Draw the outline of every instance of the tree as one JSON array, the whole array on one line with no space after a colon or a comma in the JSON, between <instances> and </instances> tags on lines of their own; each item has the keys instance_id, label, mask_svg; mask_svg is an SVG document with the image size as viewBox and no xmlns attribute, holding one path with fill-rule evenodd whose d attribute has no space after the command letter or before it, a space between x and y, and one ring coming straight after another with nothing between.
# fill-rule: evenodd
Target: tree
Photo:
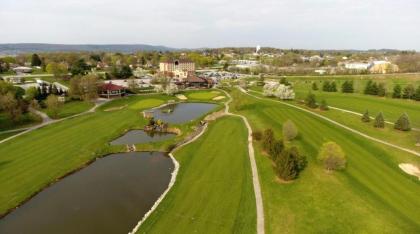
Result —
<instances>
[{"instance_id":1,"label":"tree","mask_svg":"<svg viewBox=\"0 0 420 234\"><path fill-rule=\"evenodd\" d=\"M125 79L130 77L134 75L133 74L132 71L130 67L126 65L122 66L122 67L120 71L120 78L121 78Z\"/></svg>"},{"instance_id":2,"label":"tree","mask_svg":"<svg viewBox=\"0 0 420 234\"><path fill-rule=\"evenodd\" d=\"M287 181L292 180L297 178L301 170L302 171L306 165L306 157L300 155L296 147L293 147L288 149L287 148L282 150L281 154L277 157L276 156L275 165L275 170L277 175L282 179Z\"/></svg>"},{"instance_id":3,"label":"tree","mask_svg":"<svg viewBox=\"0 0 420 234\"><path fill-rule=\"evenodd\" d=\"M42 61L38 55L37 54L33 54L31 58L31 66L41 66L42 62Z\"/></svg>"},{"instance_id":4,"label":"tree","mask_svg":"<svg viewBox=\"0 0 420 234\"><path fill-rule=\"evenodd\" d=\"M291 84L287 81L286 77L282 77L279 82L281 84L286 85L284 86L288 86Z\"/></svg>"},{"instance_id":5,"label":"tree","mask_svg":"<svg viewBox=\"0 0 420 234\"><path fill-rule=\"evenodd\" d=\"M139 87L138 83L137 83L135 78L130 78L130 80L129 78L127 82L128 84L128 88L131 92L135 93Z\"/></svg>"},{"instance_id":6,"label":"tree","mask_svg":"<svg viewBox=\"0 0 420 234\"><path fill-rule=\"evenodd\" d=\"M311 93L309 93L306 98L305 102L307 106L314 109L318 107L318 104L317 106L315 95Z\"/></svg>"},{"instance_id":7,"label":"tree","mask_svg":"<svg viewBox=\"0 0 420 234\"><path fill-rule=\"evenodd\" d=\"M409 131L411 130L410 123L408 116L406 113L403 113L395 123L394 126L395 129L403 131Z\"/></svg>"},{"instance_id":8,"label":"tree","mask_svg":"<svg viewBox=\"0 0 420 234\"><path fill-rule=\"evenodd\" d=\"M280 155L284 148L284 142L281 140L274 140L274 141L269 151L270 156L273 161L275 161L279 155Z\"/></svg>"},{"instance_id":9,"label":"tree","mask_svg":"<svg viewBox=\"0 0 420 234\"><path fill-rule=\"evenodd\" d=\"M274 133L272 129L266 129L263 134L262 143L263 149L267 152L269 152L273 144L275 139L274 137Z\"/></svg>"},{"instance_id":10,"label":"tree","mask_svg":"<svg viewBox=\"0 0 420 234\"><path fill-rule=\"evenodd\" d=\"M322 145L318 157L319 160L323 162L324 168L328 170L328 171L335 170L340 170L345 168L346 164L346 157L344 152L340 146L337 143L333 142L327 142Z\"/></svg>"},{"instance_id":11,"label":"tree","mask_svg":"<svg viewBox=\"0 0 420 234\"><path fill-rule=\"evenodd\" d=\"M59 110L62 105L63 104L59 101L57 96L55 95L49 95L46 100L45 102L49 113L53 118L57 118L59 113Z\"/></svg>"},{"instance_id":12,"label":"tree","mask_svg":"<svg viewBox=\"0 0 420 234\"><path fill-rule=\"evenodd\" d=\"M414 86L411 84L408 85L404 88L402 97L405 99L412 99L414 97L415 91Z\"/></svg>"},{"instance_id":13,"label":"tree","mask_svg":"<svg viewBox=\"0 0 420 234\"><path fill-rule=\"evenodd\" d=\"M283 125L283 129L282 127L283 133L283 137L286 139L284 140L290 141L294 139L295 139L298 134L298 131L296 126L291 120L287 120Z\"/></svg>"},{"instance_id":14,"label":"tree","mask_svg":"<svg viewBox=\"0 0 420 234\"><path fill-rule=\"evenodd\" d=\"M81 78L78 76L76 76L70 79L69 95L74 99L81 99L82 94L81 85L80 87Z\"/></svg>"},{"instance_id":15,"label":"tree","mask_svg":"<svg viewBox=\"0 0 420 234\"><path fill-rule=\"evenodd\" d=\"M313 82L312 85L312 90L318 90L318 87L316 82Z\"/></svg>"},{"instance_id":16,"label":"tree","mask_svg":"<svg viewBox=\"0 0 420 234\"><path fill-rule=\"evenodd\" d=\"M324 98L321 102L320 106L320 110L326 111L329 110L328 104L327 103L325 99Z\"/></svg>"},{"instance_id":17,"label":"tree","mask_svg":"<svg viewBox=\"0 0 420 234\"><path fill-rule=\"evenodd\" d=\"M35 87L31 87L26 90L25 99L28 101L30 101L34 99L38 99L37 98L39 94L38 93L38 89Z\"/></svg>"},{"instance_id":18,"label":"tree","mask_svg":"<svg viewBox=\"0 0 420 234\"><path fill-rule=\"evenodd\" d=\"M15 96L12 92L9 92L5 95L0 95L0 106L7 114L8 112L9 117L12 121L13 122L17 122L19 119L22 113L22 110L19 104L19 100L17 100Z\"/></svg>"},{"instance_id":19,"label":"tree","mask_svg":"<svg viewBox=\"0 0 420 234\"><path fill-rule=\"evenodd\" d=\"M87 72L90 68L90 67L85 61L82 57L81 59L79 59L73 64L72 65L70 71L73 77L74 76L79 75L83 75L87 74Z\"/></svg>"},{"instance_id":20,"label":"tree","mask_svg":"<svg viewBox=\"0 0 420 234\"><path fill-rule=\"evenodd\" d=\"M342 92L345 93L352 93L354 92L353 81L345 81L342 85Z\"/></svg>"},{"instance_id":21,"label":"tree","mask_svg":"<svg viewBox=\"0 0 420 234\"><path fill-rule=\"evenodd\" d=\"M376 117L374 123L374 127L377 128L383 128L385 127L385 123L384 118L382 112L380 112Z\"/></svg>"},{"instance_id":22,"label":"tree","mask_svg":"<svg viewBox=\"0 0 420 234\"><path fill-rule=\"evenodd\" d=\"M80 80L80 86L81 98L86 101L93 100L91 99L96 99L98 96L98 84L99 82L97 76L93 75L85 75L87 76L83 76Z\"/></svg>"},{"instance_id":23,"label":"tree","mask_svg":"<svg viewBox=\"0 0 420 234\"><path fill-rule=\"evenodd\" d=\"M420 101L420 85L419 85L416 90L414 97L414 100L419 101Z\"/></svg>"},{"instance_id":24,"label":"tree","mask_svg":"<svg viewBox=\"0 0 420 234\"><path fill-rule=\"evenodd\" d=\"M331 88L330 82L329 81L325 81L323 82L322 91L329 92Z\"/></svg>"},{"instance_id":25,"label":"tree","mask_svg":"<svg viewBox=\"0 0 420 234\"><path fill-rule=\"evenodd\" d=\"M62 63L58 63L52 62L46 66L46 71L49 73L53 74L55 78L58 78L64 76L68 71L66 65Z\"/></svg>"},{"instance_id":26,"label":"tree","mask_svg":"<svg viewBox=\"0 0 420 234\"><path fill-rule=\"evenodd\" d=\"M377 95L381 97L384 97L386 95L386 91L385 84L383 83L379 83L379 85L377 87Z\"/></svg>"},{"instance_id":27,"label":"tree","mask_svg":"<svg viewBox=\"0 0 420 234\"><path fill-rule=\"evenodd\" d=\"M401 98L402 94L401 96L401 86L398 84L396 84L393 89L393 92L392 97L395 98Z\"/></svg>"},{"instance_id":28,"label":"tree","mask_svg":"<svg viewBox=\"0 0 420 234\"><path fill-rule=\"evenodd\" d=\"M363 123L364 122L370 122L370 119L369 112L370 111L366 110L361 119Z\"/></svg>"},{"instance_id":29,"label":"tree","mask_svg":"<svg viewBox=\"0 0 420 234\"><path fill-rule=\"evenodd\" d=\"M337 87L335 81L333 81L330 86L330 88L329 92L337 92Z\"/></svg>"}]
</instances>

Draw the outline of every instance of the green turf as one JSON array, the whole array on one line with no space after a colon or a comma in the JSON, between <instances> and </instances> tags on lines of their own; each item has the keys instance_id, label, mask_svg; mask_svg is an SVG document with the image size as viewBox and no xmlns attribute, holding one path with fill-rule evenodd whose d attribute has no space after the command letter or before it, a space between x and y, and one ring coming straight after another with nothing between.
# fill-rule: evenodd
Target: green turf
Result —
<instances>
[{"instance_id":1,"label":"green turf","mask_svg":"<svg viewBox=\"0 0 420 234\"><path fill-rule=\"evenodd\" d=\"M8 116L5 112L0 112L0 131L4 131L14 129L29 127L40 123L42 120L40 117L31 113L27 113L23 114L17 122L12 122Z\"/></svg>"},{"instance_id":2,"label":"green turf","mask_svg":"<svg viewBox=\"0 0 420 234\"><path fill-rule=\"evenodd\" d=\"M398 168L400 162L419 163L419 158L380 144L372 142L304 112L274 102L259 100L234 91L234 100L241 100L242 106L239 112L248 118L254 130L273 129L277 137L281 137L282 123L289 119L293 120L299 129L299 136L293 142L308 159L308 166L295 182L287 184L278 182L274 173L271 161L265 156L261 154L260 144L255 142L257 163L262 187L267 233L418 233L420 229L420 200L418 196L420 192L420 183L417 178L407 175ZM348 159L348 166L343 172L327 173L316 159L320 145L327 141L336 141L344 150Z\"/></svg>"},{"instance_id":3,"label":"green turf","mask_svg":"<svg viewBox=\"0 0 420 234\"><path fill-rule=\"evenodd\" d=\"M164 101L160 99L154 99L150 98L148 99L142 100L137 102L134 104L130 106L130 108L135 109L146 109L150 108L164 104Z\"/></svg>"},{"instance_id":4,"label":"green turf","mask_svg":"<svg viewBox=\"0 0 420 234\"><path fill-rule=\"evenodd\" d=\"M211 100L215 97L220 96L221 93L218 91L211 91L205 90L207 91L201 91L187 92L186 95L189 99L204 100Z\"/></svg>"},{"instance_id":5,"label":"green turf","mask_svg":"<svg viewBox=\"0 0 420 234\"><path fill-rule=\"evenodd\" d=\"M23 131L14 131L16 132L1 133L0 134L0 140L2 140L17 134Z\"/></svg>"},{"instance_id":6,"label":"green turf","mask_svg":"<svg viewBox=\"0 0 420 234\"><path fill-rule=\"evenodd\" d=\"M164 200L140 228L139 233L256 233L256 212L249 159L247 153L247 131L241 119L234 117L225 117L211 124L206 133L195 142L179 150L175 155L180 164L180 170L175 184Z\"/></svg>"},{"instance_id":7,"label":"green turf","mask_svg":"<svg viewBox=\"0 0 420 234\"><path fill-rule=\"evenodd\" d=\"M95 105L91 102L79 101L72 101L70 102L66 102L63 106L59 108L58 114L56 118L63 118L77 114L87 111L93 107ZM49 109L45 109L45 111L49 116L49 117L53 118L53 117L50 111L47 110Z\"/></svg>"}]
</instances>

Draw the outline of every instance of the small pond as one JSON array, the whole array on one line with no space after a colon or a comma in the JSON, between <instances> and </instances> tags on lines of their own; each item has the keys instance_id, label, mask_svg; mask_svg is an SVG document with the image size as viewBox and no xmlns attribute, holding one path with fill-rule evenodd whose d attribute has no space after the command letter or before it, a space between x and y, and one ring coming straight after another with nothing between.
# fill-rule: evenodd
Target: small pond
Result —
<instances>
[{"instance_id":1,"label":"small pond","mask_svg":"<svg viewBox=\"0 0 420 234\"><path fill-rule=\"evenodd\" d=\"M81 234L86 233L128 233L151 207L157 199L168 186L174 166L170 158L162 153L138 152L114 154L97 160L89 166L65 178L38 194L29 201L5 217L0 220L0 233L37 234L76 233Z\"/></svg>"},{"instance_id":2,"label":"small pond","mask_svg":"<svg viewBox=\"0 0 420 234\"><path fill-rule=\"evenodd\" d=\"M128 145L141 143L156 142L166 140L172 138L176 136L176 134L167 133L153 132L146 132L142 130L131 130L127 132L127 133L120 137L114 140L109 144L114 145L121 145L130 144Z\"/></svg>"},{"instance_id":3,"label":"small pond","mask_svg":"<svg viewBox=\"0 0 420 234\"><path fill-rule=\"evenodd\" d=\"M153 115L155 119L159 119L167 123L180 124L194 120L200 117L214 109L218 105L207 103L180 103L178 104L173 104L153 110Z\"/></svg>"}]
</instances>

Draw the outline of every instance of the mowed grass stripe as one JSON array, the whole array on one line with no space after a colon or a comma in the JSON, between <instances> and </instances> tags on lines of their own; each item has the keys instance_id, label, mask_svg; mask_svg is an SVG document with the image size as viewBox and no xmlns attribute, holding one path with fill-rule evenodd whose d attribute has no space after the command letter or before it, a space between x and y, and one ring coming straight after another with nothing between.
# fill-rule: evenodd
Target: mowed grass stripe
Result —
<instances>
[{"instance_id":1,"label":"mowed grass stripe","mask_svg":"<svg viewBox=\"0 0 420 234\"><path fill-rule=\"evenodd\" d=\"M180 162L180 170L175 184L159 206L140 228L139 233L191 233L195 232L202 233L256 233L256 216L255 199L252 184L251 172L247 149L247 131L241 119L236 117L223 117L210 125L206 133L195 142L186 146L175 153L175 157Z\"/></svg>"}]
</instances>

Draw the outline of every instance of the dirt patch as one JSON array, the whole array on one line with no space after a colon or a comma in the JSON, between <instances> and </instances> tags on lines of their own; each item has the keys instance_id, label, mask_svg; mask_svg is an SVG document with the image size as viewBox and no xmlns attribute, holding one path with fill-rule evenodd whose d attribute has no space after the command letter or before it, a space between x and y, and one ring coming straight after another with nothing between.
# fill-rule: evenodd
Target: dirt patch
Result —
<instances>
[{"instance_id":1,"label":"dirt patch","mask_svg":"<svg viewBox=\"0 0 420 234\"><path fill-rule=\"evenodd\" d=\"M416 166L412 164L404 163L403 164L399 164L400 169L402 169L405 173L418 177L420 181L420 169Z\"/></svg>"},{"instance_id":2,"label":"dirt patch","mask_svg":"<svg viewBox=\"0 0 420 234\"><path fill-rule=\"evenodd\" d=\"M185 95L179 94L175 96L177 97L177 98L181 100L187 100L188 99Z\"/></svg>"},{"instance_id":3,"label":"dirt patch","mask_svg":"<svg viewBox=\"0 0 420 234\"><path fill-rule=\"evenodd\" d=\"M105 112L109 112L123 109L127 107L127 105L122 106L109 108L104 110Z\"/></svg>"},{"instance_id":4,"label":"dirt patch","mask_svg":"<svg viewBox=\"0 0 420 234\"><path fill-rule=\"evenodd\" d=\"M218 96L216 97L215 97L211 100L217 100L215 101L220 100L227 98L224 96Z\"/></svg>"}]
</instances>

